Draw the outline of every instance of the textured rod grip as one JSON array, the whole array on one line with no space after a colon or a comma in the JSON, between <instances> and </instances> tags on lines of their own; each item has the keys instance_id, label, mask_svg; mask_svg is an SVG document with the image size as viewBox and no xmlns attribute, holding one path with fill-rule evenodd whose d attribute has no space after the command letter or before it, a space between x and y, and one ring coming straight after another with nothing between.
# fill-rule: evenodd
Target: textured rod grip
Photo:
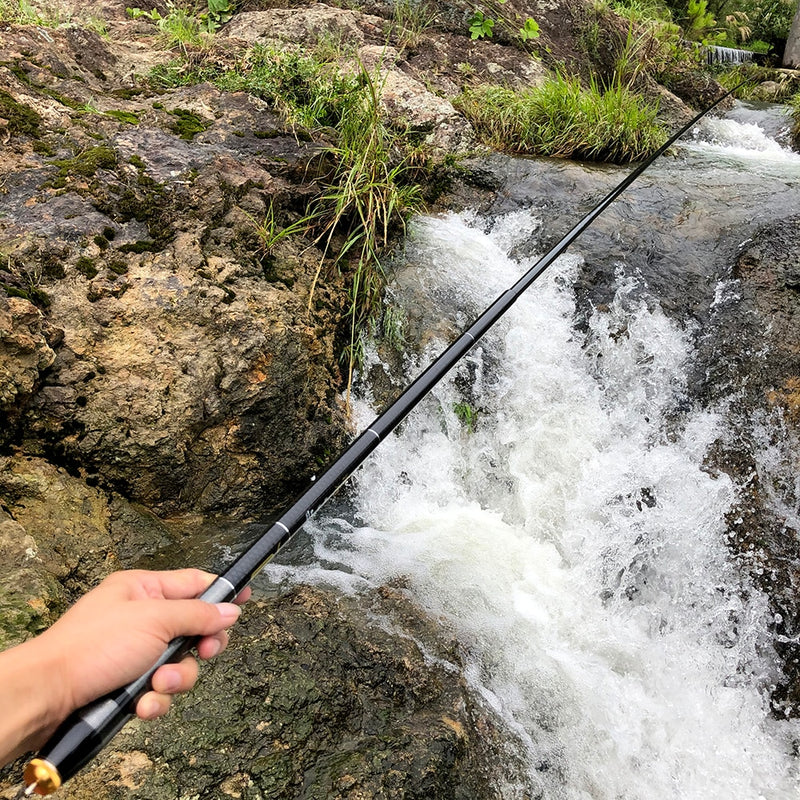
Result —
<instances>
[{"instance_id":1,"label":"textured rod grip","mask_svg":"<svg viewBox=\"0 0 800 800\"><path fill-rule=\"evenodd\" d=\"M59 727L38 755L38 759L46 762L58 772L61 784L66 782L102 749L135 713L136 704L143 694L150 690L152 677L155 671L164 664L178 662L199 641L199 637L177 637L171 641L158 660L141 676L126 686L115 690L71 714ZM199 596L202 600L211 603L230 601L235 597L236 591L229 581L224 578L218 578Z\"/></svg>"},{"instance_id":2,"label":"textured rod grip","mask_svg":"<svg viewBox=\"0 0 800 800\"><path fill-rule=\"evenodd\" d=\"M143 694L150 690L152 677L155 671L164 664L178 662L199 641L199 637L177 637L171 641L158 660L141 676L126 686L115 690L71 714L59 727L38 755L37 761L46 763L57 771L60 783L64 783L76 773L104 747L135 713L136 704ZM229 581L224 578L217 578L199 597L209 603L225 602L234 599L236 591Z\"/></svg>"},{"instance_id":3,"label":"textured rod grip","mask_svg":"<svg viewBox=\"0 0 800 800\"><path fill-rule=\"evenodd\" d=\"M39 754L39 758L46 761L58 771L62 783L68 780L101 750L135 713L135 707L139 698L150 689L152 675L162 665L180 660L199 639L195 638L179 637L172 640L160 658L148 671L125 687L115 690L71 714L59 727Z\"/></svg>"}]
</instances>

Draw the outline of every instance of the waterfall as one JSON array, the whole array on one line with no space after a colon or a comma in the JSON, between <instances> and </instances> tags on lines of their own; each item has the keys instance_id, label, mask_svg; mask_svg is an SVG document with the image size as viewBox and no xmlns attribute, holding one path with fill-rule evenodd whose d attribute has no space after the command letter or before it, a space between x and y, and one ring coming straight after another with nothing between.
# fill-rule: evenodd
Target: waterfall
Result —
<instances>
[{"instance_id":1,"label":"waterfall","mask_svg":"<svg viewBox=\"0 0 800 800\"><path fill-rule=\"evenodd\" d=\"M718 64L729 65L737 65L754 61L754 53L748 50L712 45L705 46L707 62L710 65Z\"/></svg>"},{"instance_id":2,"label":"waterfall","mask_svg":"<svg viewBox=\"0 0 800 800\"><path fill-rule=\"evenodd\" d=\"M399 579L416 602L441 619L463 645L469 683L523 744L527 775L524 785L502 787L503 798L563 800L795 800L800 786L796 749L800 724L772 718L768 695L780 672L769 637L768 600L731 561L724 518L736 501L736 488L728 477L704 469L706 452L725 430L724 408L699 408L688 402L687 381L693 358L694 329L666 317L642 274L619 263L614 297L577 325L575 286L583 261L579 251L560 259L370 459L356 477L349 508L322 515L308 524L315 557L302 566L272 565L272 576L333 583L346 592ZM535 261L530 244L549 225L545 204L488 217L470 211L415 219L387 299L395 313L428 334L423 352L406 351L404 384L444 348L449 332L461 329ZM362 427L373 419L377 404L366 390L354 409ZM384 368L376 347L367 351L367 367Z\"/></svg>"}]
</instances>

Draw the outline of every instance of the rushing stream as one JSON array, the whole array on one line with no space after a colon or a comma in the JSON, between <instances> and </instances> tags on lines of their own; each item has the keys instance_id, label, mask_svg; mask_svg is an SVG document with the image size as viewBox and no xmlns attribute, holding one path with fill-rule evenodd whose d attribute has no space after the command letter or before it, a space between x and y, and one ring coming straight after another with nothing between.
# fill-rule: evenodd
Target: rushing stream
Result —
<instances>
[{"instance_id":1,"label":"rushing stream","mask_svg":"<svg viewBox=\"0 0 800 800\"><path fill-rule=\"evenodd\" d=\"M724 407L701 407L687 398L697 331L732 290L724 275L698 277L705 250L677 251L667 240L672 235L686 246L687 229L671 233L669 208L679 208L702 229L727 230L754 213L769 216L758 181L785 186L782 202L800 213L800 158L784 149L740 108L731 118L711 121L619 203L599 231L556 263L360 471L348 499L309 524L305 557L269 567L269 578L328 582L352 592L365 585L400 579L418 603L443 618L467 652L469 681L508 725L524 763L525 783L502 788L503 797L584 800L788 800L798 798L800 725L771 715L768 694L779 673L769 636L769 604L731 560L724 519L737 497L733 481L704 467L704 457L727 425ZM621 171L551 165L551 177L541 178L542 164L523 160L510 166L515 176L490 214L476 211L415 219L390 292L390 302L423 349L406 351L402 386L533 262L572 211L574 223L584 190L596 198L622 177ZM616 241L606 302L578 316L577 288L584 266ZM552 202L530 189L557 174L565 186L581 179L581 190ZM625 256L641 250L639 230L661 254L642 260L652 275ZM378 407L367 390L355 408L360 425L368 425ZM750 204L720 220L714 185L732 207L745 196ZM664 225L642 223L635 215L662 208ZM687 281L703 288L690 301L682 297ZM658 184L667 173L679 176L669 193ZM661 299L659 282L673 285L674 298ZM376 347L367 355L373 369L382 369ZM683 305L683 320L663 310Z\"/></svg>"}]
</instances>

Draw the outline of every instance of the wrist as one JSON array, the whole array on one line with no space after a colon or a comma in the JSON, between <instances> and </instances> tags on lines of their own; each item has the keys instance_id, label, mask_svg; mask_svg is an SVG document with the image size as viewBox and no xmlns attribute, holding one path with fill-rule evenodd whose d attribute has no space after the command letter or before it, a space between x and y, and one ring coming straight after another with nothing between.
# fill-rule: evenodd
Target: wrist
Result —
<instances>
[{"instance_id":1,"label":"wrist","mask_svg":"<svg viewBox=\"0 0 800 800\"><path fill-rule=\"evenodd\" d=\"M3 699L3 719L0 725L0 763L41 746L71 710L69 693L67 689L61 659L54 655L37 637L0 654L0 695Z\"/></svg>"}]
</instances>

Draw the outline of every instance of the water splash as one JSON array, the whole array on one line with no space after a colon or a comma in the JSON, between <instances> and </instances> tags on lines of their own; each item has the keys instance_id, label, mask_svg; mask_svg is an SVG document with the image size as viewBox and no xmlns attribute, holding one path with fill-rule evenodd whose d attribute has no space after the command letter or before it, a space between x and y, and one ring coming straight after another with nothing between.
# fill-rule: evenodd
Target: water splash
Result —
<instances>
[{"instance_id":1,"label":"water splash","mask_svg":"<svg viewBox=\"0 0 800 800\"><path fill-rule=\"evenodd\" d=\"M736 497L730 480L704 472L703 457L724 422L715 412L687 408L684 376L691 357L690 336L665 317L640 277L619 272L619 291L610 307L594 312L586 336L574 331L572 286L580 259L561 258L393 437L383 444L358 475L353 512L347 519L321 518L312 525L317 563L294 571L303 580L330 580L350 590L402 577L417 602L447 620L468 653L469 678L527 744L528 781L504 796L605 800L796 798L799 783L791 748L798 727L770 719L767 692L775 679L775 661L765 634L769 614L765 599L730 564L722 519ZM492 222L470 214L418 219L409 240L410 269L400 271L393 290L399 301L416 302L419 316L459 318L481 309L528 266L509 254L541 224L533 213L519 212ZM445 345L434 339L419 358L407 357L414 374ZM473 429L465 424L456 409L468 402L478 419ZM366 425L375 412L363 401L358 409Z\"/></svg>"},{"instance_id":2,"label":"water splash","mask_svg":"<svg viewBox=\"0 0 800 800\"><path fill-rule=\"evenodd\" d=\"M774 113L770 115L759 109L754 109L738 104L734 110L724 117L705 117L692 131L692 139L686 146L692 149L703 151L718 157L735 158L741 160L762 162L767 161L800 163L800 154L794 152L788 145L790 119L784 114ZM783 126L779 126L779 119L782 115L785 121Z\"/></svg>"}]
</instances>

